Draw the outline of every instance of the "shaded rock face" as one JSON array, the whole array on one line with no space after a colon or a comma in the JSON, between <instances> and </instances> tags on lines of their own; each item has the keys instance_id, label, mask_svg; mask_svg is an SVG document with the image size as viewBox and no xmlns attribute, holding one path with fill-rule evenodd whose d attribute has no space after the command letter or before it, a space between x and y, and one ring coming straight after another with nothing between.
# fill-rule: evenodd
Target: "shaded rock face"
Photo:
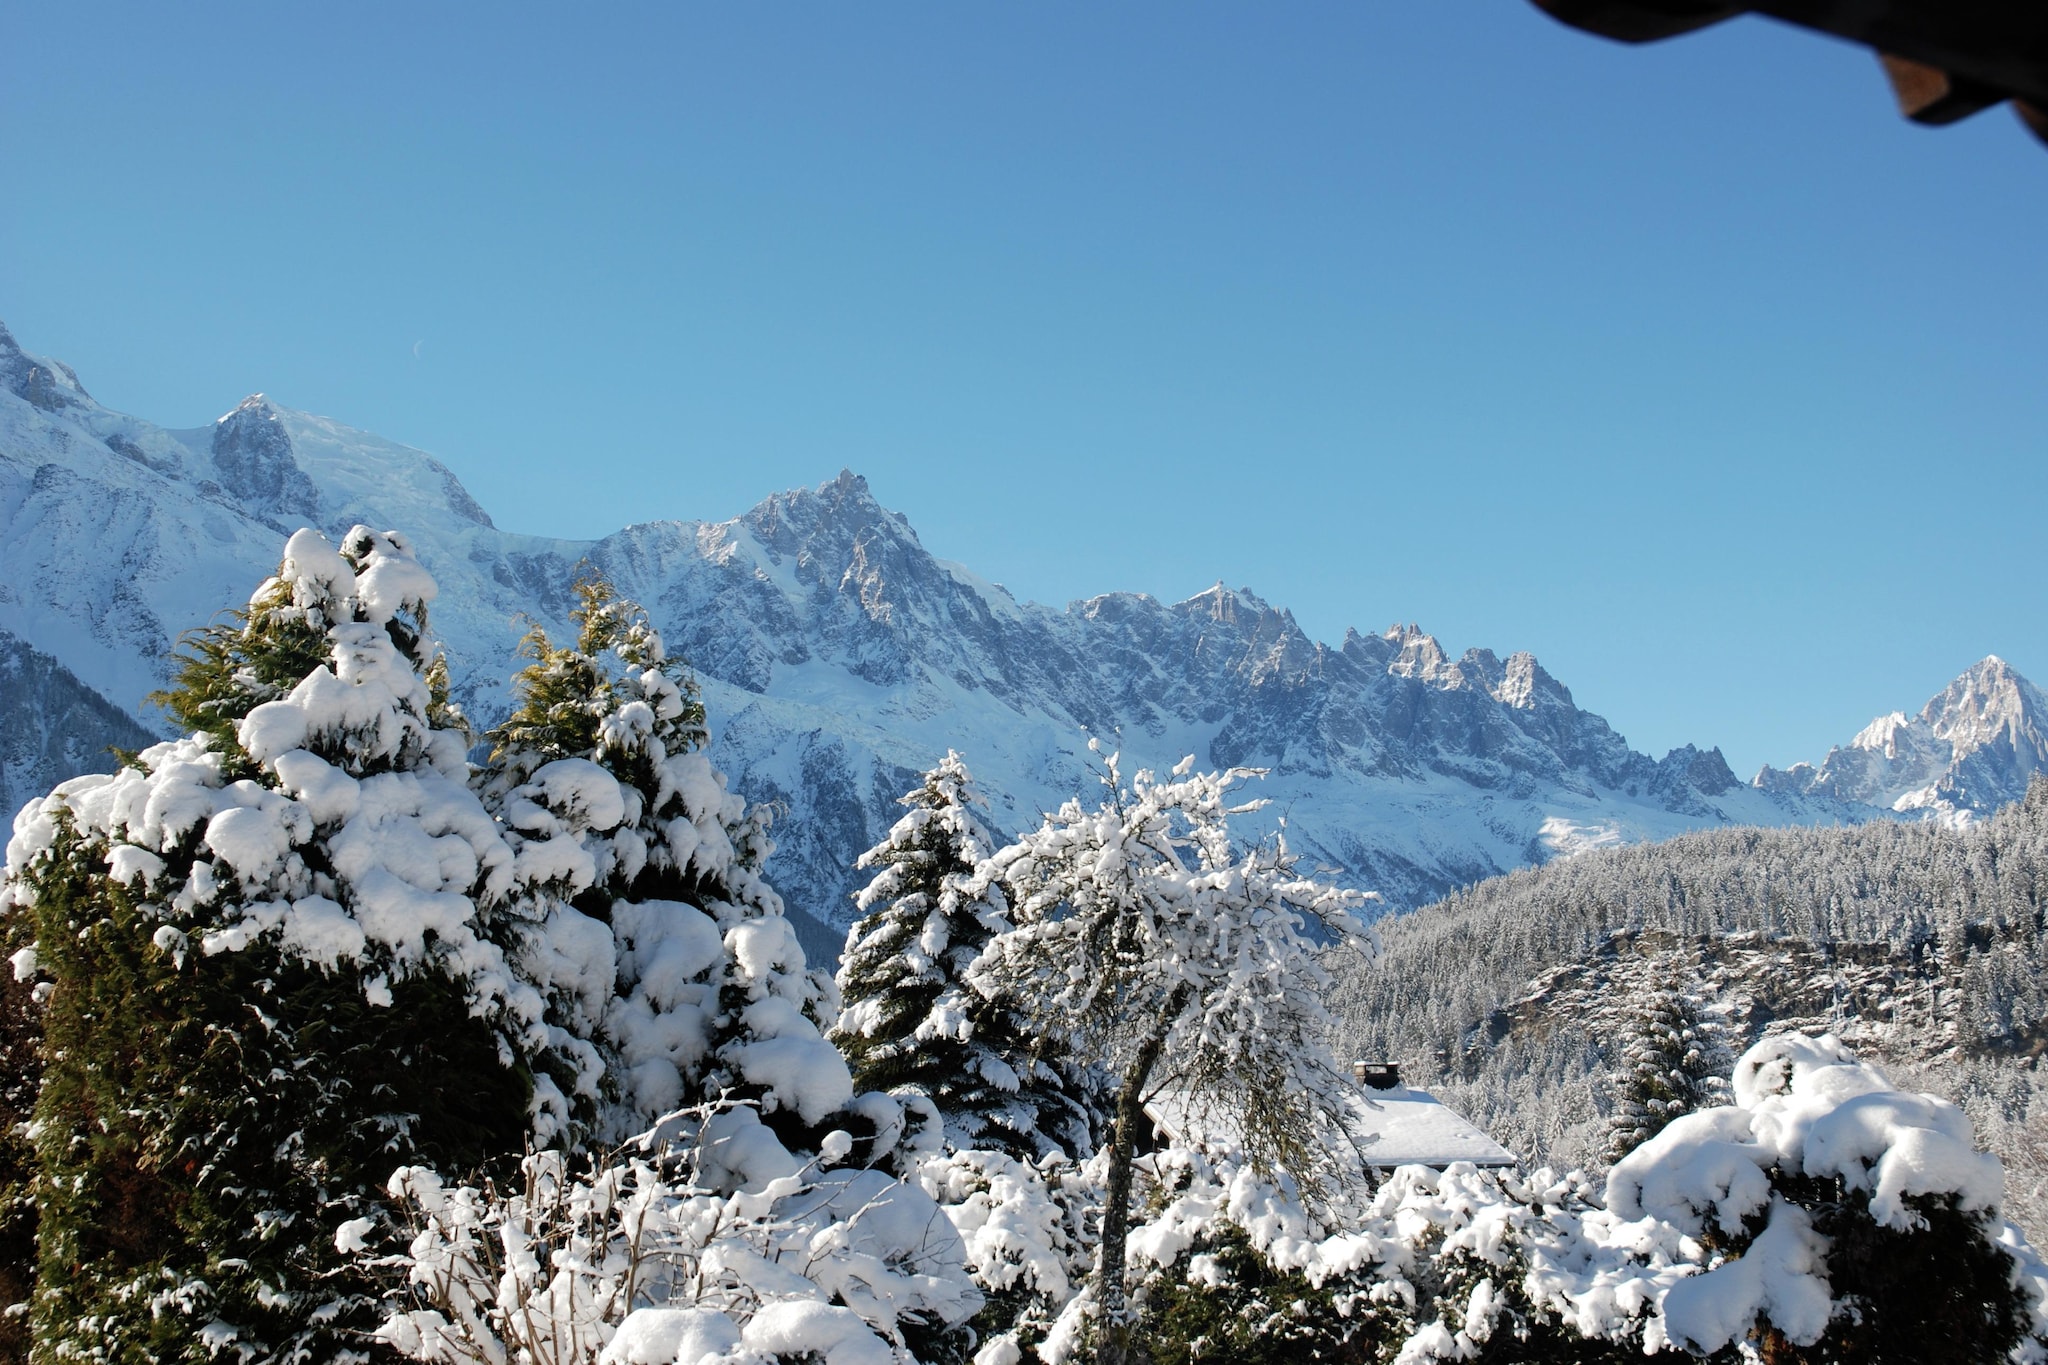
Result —
<instances>
[{"instance_id":1,"label":"shaded rock face","mask_svg":"<svg viewBox=\"0 0 2048 1365\"><path fill-rule=\"evenodd\" d=\"M1954 822L1966 822L2022 797L2034 775L2048 770L2048 698L2002 659L1991 655L1964 672L1911 718L1898 711L1875 720L1846 745L1833 748L1819 765L1800 764L1783 771L1767 767L1754 780L1760 788L1908 812L1923 812Z\"/></svg>"},{"instance_id":2,"label":"shaded rock face","mask_svg":"<svg viewBox=\"0 0 2048 1365\"><path fill-rule=\"evenodd\" d=\"M63 664L87 686L129 708L162 682L176 634L239 602L275 567L284 532L308 523L334 534L357 520L406 531L441 587L431 620L449 655L454 693L480 728L504 715L520 637L534 624L565 634L573 581L586 562L647 607L672 648L700 673L714 737L713 758L749 798L783 806L771 875L795 911L814 917L813 950L851 917L852 860L894 821L894 799L951 747L963 752L990 800L989 824L1015 834L1069 797L1098 798L1100 769L1090 736L1135 767L1167 768L1191 753L1201 765L1268 770L1248 796L1271 801L1246 835L1285 836L1307 863L1405 906L1530 861L1722 823L1834 822L1871 815L1822 784L1737 785L1717 751L1686 746L1660 759L1638 753L1527 654L1474 649L1455 657L1413 623L1328 644L1308 638L1287 610L1221 584L1178 603L1113 592L1057 608L1028 603L925 550L913 528L853 473L773 496L729 521L647 521L592 542L503 533L446 468L420 451L255 396L207 429L172 432L98 406L59 364L26 354L0 331L0 625ZM1953 754L1969 724L1995 728L1994 708L1957 705L1938 742ZM1996 745L1984 757L1955 800L2004 789Z\"/></svg>"},{"instance_id":3,"label":"shaded rock face","mask_svg":"<svg viewBox=\"0 0 2048 1365\"><path fill-rule=\"evenodd\" d=\"M295 461L292 438L279 411L257 394L214 423L211 453L220 486L230 497L244 501L249 508L273 518L298 518L300 522L321 525L319 489Z\"/></svg>"},{"instance_id":4,"label":"shaded rock face","mask_svg":"<svg viewBox=\"0 0 2048 1365\"><path fill-rule=\"evenodd\" d=\"M22 351L4 324L0 324L0 385L38 409L48 412L55 412L90 400L74 372L62 363L28 355Z\"/></svg>"},{"instance_id":5,"label":"shaded rock face","mask_svg":"<svg viewBox=\"0 0 2048 1365\"><path fill-rule=\"evenodd\" d=\"M494 523L486 511L475 500L452 472L437 466L442 477L442 488L448 506L463 519L488 529L495 529Z\"/></svg>"}]
</instances>

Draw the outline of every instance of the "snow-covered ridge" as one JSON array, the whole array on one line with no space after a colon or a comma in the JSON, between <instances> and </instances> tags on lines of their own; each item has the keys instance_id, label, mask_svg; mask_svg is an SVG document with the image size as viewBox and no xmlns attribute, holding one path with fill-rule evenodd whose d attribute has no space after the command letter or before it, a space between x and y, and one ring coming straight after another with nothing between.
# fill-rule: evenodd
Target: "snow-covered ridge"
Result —
<instances>
[{"instance_id":1,"label":"snow-covered ridge","mask_svg":"<svg viewBox=\"0 0 2048 1365\"><path fill-rule=\"evenodd\" d=\"M0 326L0 628L59 661L88 685L155 726L141 699L168 678L165 657L180 632L243 600L274 567L279 534L309 524L335 535L356 522L402 529L441 586L431 622L449 652L458 695L482 723L502 714L517 641L531 621L565 632L571 584L586 559L647 607L672 647L700 673L719 765L751 800L785 805L772 875L796 910L843 924L854 858L889 826L895 797L951 747L967 755L991 796L991 824L1013 833L1096 780L1087 735L1122 748L1130 765L1166 767L1190 752L1205 766L1258 766L1297 851L1400 906L1555 853L1558 830L1588 831L1594 843L1646 839L1719 823L1830 822L1869 815L1864 790L1786 781L1741 786L1716 750L1683 747L1658 760L1636 752L1528 655L1471 650L1455 660L1414 624L1325 644L1309 639L1286 610L1223 584L1178 603L1114 592L1058 608L1029 603L924 549L912 527L849 471L817 487L778 493L730 521L646 521L592 542L502 532L453 474L425 453L256 396L204 429L172 432L100 406L65 365L23 352ZM1960 705L1939 740L1954 751L1995 716ZM1968 805L1999 789L1983 781L1949 798Z\"/></svg>"},{"instance_id":2,"label":"snow-covered ridge","mask_svg":"<svg viewBox=\"0 0 2048 1365\"><path fill-rule=\"evenodd\" d=\"M2020 797L2035 774L2048 770L2048 697L1994 654L1967 670L1912 717L1897 711L1873 720L1846 745L1833 748L1818 766L1803 763L1782 771L1765 766L1754 781L1759 788L1873 806L1901 813L1922 813L1954 823L1966 823Z\"/></svg>"}]
</instances>

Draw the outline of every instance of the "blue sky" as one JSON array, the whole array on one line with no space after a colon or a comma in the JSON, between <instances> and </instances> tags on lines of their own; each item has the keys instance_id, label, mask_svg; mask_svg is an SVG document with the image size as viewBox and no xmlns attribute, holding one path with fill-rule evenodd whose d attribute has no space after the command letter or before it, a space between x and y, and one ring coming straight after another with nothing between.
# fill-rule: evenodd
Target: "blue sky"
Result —
<instances>
[{"instance_id":1,"label":"blue sky","mask_svg":"<svg viewBox=\"0 0 2048 1365\"><path fill-rule=\"evenodd\" d=\"M1319 639L1415 619L1453 648L1528 649L1642 749L1719 742L1739 771L1818 756L1880 711L1913 706L1987 652L2048 685L2048 263L2048 156L2003 109L1939 133L1901 123L1867 52L1755 19L1641 50L1563 30L1520 0L1302 4L562 6L13 6L0 28L0 315L28 348L68 359L100 400L171 426L202 424L253 390L435 452L508 529L589 536L652 517L729 517L775 490L858 469L933 549L1042 602L1126 588L1178 599L1222 578L1289 607Z\"/></svg>"}]
</instances>

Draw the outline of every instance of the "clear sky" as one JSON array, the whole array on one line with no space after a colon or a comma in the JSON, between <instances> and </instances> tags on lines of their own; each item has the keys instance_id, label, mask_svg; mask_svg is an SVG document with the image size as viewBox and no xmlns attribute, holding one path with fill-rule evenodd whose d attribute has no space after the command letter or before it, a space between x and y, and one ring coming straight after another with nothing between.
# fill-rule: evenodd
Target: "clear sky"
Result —
<instances>
[{"instance_id":1,"label":"clear sky","mask_svg":"<svg viewBox=\"0 0 2048 1365\"><path fill-rule=\"evenodd\" d=\"M769 492L855 469L942 554L1041 602L1128 588L1179 599L1221 578L1289 607L1319 639L1415 619L1452 648L1528 649L1641 749L1719 742L1739 772L1818 756L1881 711L1912 707L1987 652L2048 685L2048 156L2003 109L1939 133L1902 123L1868 52L1752 18L1664 45L1630 50L1561 28L1520 0L963 4L9 6L0 23L0 315L29 349L67 359L101 401L173 427L205 423L254 390L436 453L508 529L592 537L637 520L733 516Z\"/></svg>"}]
</instances>

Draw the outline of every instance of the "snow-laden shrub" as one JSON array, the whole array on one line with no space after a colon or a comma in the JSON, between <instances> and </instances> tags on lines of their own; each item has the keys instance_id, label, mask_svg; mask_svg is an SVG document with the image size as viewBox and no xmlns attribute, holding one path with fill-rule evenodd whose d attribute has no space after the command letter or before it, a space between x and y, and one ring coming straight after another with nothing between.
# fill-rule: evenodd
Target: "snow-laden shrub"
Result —
<instances>
[{"instance_id":1,"label":"snow-laden shrub","mask_svg":"<svg viewBox=\"0 0 2048 1365\"><path fill-rule=\"evenodd\" d=\"M1285 1179L1261 1174L1234 1152L1166 1150L1141 1160L1152 1195L1125 1248L1139 1275L1140 1334L1156 1360L1287 1358L1387 1361L1618 1361L1653 1356L1772 1362L1967 1362L2048 1360L2048 1269L1999 1211L2002 1179L1997 1160L1974 1150L1969 1124L1952 1105L1900 1091L1832 1039L1786 1035L1758 1044L1736 1064L1732 1104L1679 1117L1614 1168L1603 1192L1589 1176L1399 1168L1365 1199L1323 1201L1312 1213ZM1082 1358L1073 1344L1092 1305L1081 1295L1037 1350L1052 1365Z\"/></svg>"},{"instance_id":2,"label":"snow-laden shrub","mask_svg":"<svg viewBox=\"0 0 2048 1365\"><path fill-rule=\"evenodd\" d=\"M1611 1169L1603 1210L1563 1229L1532 1258L1529 1282L1532 1298L1569 1316L1585 1331L1703 1355L1743 1346L1774 1362L2038 1360L2048 1354L2048 1273L2018 1230L2001 1219L2003 1175L1997 1159L1975 1150L1969 1120L1944 1100L1895 1090L1881 1071L1857 1060L1835 1038L1782 1035L1758 1043L1737 1062L1733 1080L1735 1103L1679 1117Z\"/></svg>"},{"instance_id":3,"label":"snow-laden shrub","mask_svg":"<svg viewBox=\"0 0 2048 1365\"><path fill-rule=\"evenodd\" d=\"M503 951L523 904L514 854L467 784L466 735L442 699L425 621L436 588L401 536L355 528L336 547L311 530L290 537L278 574L258 588L245 611L192 637L165 707L193 733L147 749L115 773L71 779L15 817L0 908L9 925L16 976L36 984L43 1067L34 1104L39 1279L30 1317L40 1359L101 1361L331 1358L346 1351L374 1303L374 1287L336 1258L331 1227L374 1206L393 1162L422 1161L471 1170L524 1147L529 1116L525 1061L540 1044L541 1000Z\"/></svg>"},{"instance_id":4,"label":"snow-laden shrub","mask_svg":"<svg viewBox=\"0 0 2048 1365\"><path fill-rule=\"evenodd\" d=\"M833 1365L887 1365L961 1358L967 1336L958 1329L984 1302L966 1266L967 1250L953 1223L924 1189L869 1168L833 1167L854 1145L846 1132L829 1134L815 1158L790 1153L750 1106L715 1105L677 1114L610 1155L584 1160L549 1151L529 1156L513 1188L449 1184L429 1170L404 1168L391 1178L391 1192L406 1208L412 1238L402 1255L371 1259L403 1273L408 1286L378 1335L409 1360L500 1365L759 1365L795 1359ZM368 1227L351 1223L340 1231L340 1245L359 1251Z\"/></svg>"},{"instance_id":5,"label":"snow-laden shrub","mask_svg":"<svg viewBox=\"0 0 2048 1365\"><path fill-rule=\"evenodd\" d=\"M1526 1280L1531 1245L1555 1237L1558 1226L1591 1207L1589 1182L1582 1175L1521 1177L1459 1163L1441 1172L1418 1166L1398 1168L1366 1197L1324 1204L1312 1215L1289 1181L1259 1175L1241 1160L1174 1148L1148 1159L1160 1182L1161 1206L1130 1238L1131 1261L1146 1271L1138 1299L1144 1315L1141 1333L1157 1365L1207 1359L1291 1361L1618 1361L1639 1355L1639 1348L1588 1338L1529 1295Z\"/></svg>"},{"instance_id":6,"label":"snow-laden shrub","mask_svg":"<svg viewBox=\"0 0 2048 1365\"><path fill-rule=\"evenodd\" d=\"M847 1104L853 1088L845 1062L820 1032L838 1010L830 978L812 970L761 867L772 851L766 809L750 806L709 762L695 684L638 607L593 575L577 583L576 642L557 646L537 627L523 645L531 663L514 680L516 709L492 734L492 760L477 779L487 807L499 818L521 875L546 893L543 911L523 937L517 964L546 997L547 1062L537 1082L538 1129L542 1141L611 1144L676 1108L726 1094L758 1100L765 1117L793 1140Z\"/></svg>"},{"instance_id":7,"label":"snow-laden shrub","mask_svg":"<svg viewBox=\"0 0 2048 1365\"><path fill-rule=\"evenodd\" d=\"M984 1306L970 1324L980 1345L977 1365L1012 1365L1044 1340L1087 1277L1097 1248L1096 1219L1107 1162L1101 1155L1082 1165L1055 1155L1033 1166L1000 1152L965 1150L928 1156L918 1167L918 1183L942 1208L963 1240L968 1269L984 1296Z\"/></svg>"}]
</instances>

